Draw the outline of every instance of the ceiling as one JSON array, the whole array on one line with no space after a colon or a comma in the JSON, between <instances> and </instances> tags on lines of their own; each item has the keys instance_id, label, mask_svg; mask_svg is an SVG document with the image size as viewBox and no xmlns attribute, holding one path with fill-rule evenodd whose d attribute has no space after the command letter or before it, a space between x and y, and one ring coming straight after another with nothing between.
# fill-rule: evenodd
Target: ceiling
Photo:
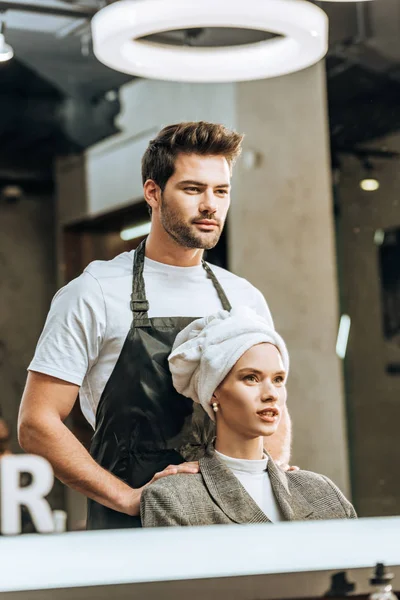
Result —
<instances>
[{"instance_id":1,"label":"ceiling","mask_svg":"<svg viewBox=\"0 0 400 600\"><path fill-rule=\"evenodd\" d=\"M7 40L14 48L15 58L7 63L0 64L0 183L22 177L45 182L51 181L51 163L55 155L79 151L116 132L114 121L120 109L118 88L132 78L107 68L94 58L90 42L90 16L101 6L97 0L68 1L50 0L25 0L37 9L58 10L58 15L15 10L20 0L0 1L0 10L6 8ZM327 60L327 74L332 152L351 151L362 143L368 143L400 128L400 3L396 0L375 0L371 2L341 3L315 2L328 13L330 20L330 48ZM244 43L260 39L260 32L215 30L191 31L190 43L204 46L217 44ZM164 43L187 43L187 32L173 32L158 36Z\"/></svg>"},{"instance_id":2,"label":"ceiling","mask_svg":"<svg viewBox=\"0 0 400 600\"><path fill-rule=\"evenodd\" d=\"M103 66L94 58L87 34L89 30L89 19L75 18L79 4L54 0L28 0L32 6L71 12L73 17L7 10L5 14L6 24L6 40L14 48L15 56L12 61L0 64L0 185L18 178L28 179L35 188L48 185L52 179L52 160L56 155L79 151L117 132L114 122L120 110L118 88L132 78ZM94 14L96 7L93 1L86 0L85 5ZM7 5L18 5L18 0L10 0Z\"/></svg>"}]
</instances>

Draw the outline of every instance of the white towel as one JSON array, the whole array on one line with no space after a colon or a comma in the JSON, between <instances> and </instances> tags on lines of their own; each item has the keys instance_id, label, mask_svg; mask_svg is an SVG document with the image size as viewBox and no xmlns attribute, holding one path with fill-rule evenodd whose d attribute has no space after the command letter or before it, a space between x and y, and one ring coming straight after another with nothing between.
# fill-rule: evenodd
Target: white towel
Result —
<instances>
[{"instance_id":1,"label":"white towel","mask_svg":"<svg viewBox=\"0 0 400 600\"><path fill-rule=\"evenodd\" d=\"M278 333L261 317L252 310L246 307L238 307L228 311L223 310L213 315L195 320L178 334L168 359L174 387L179 393L202 405L213 421L214 413L211 406L211 400L214 392L243 354L253 346L265 342L275 345L280 352L285 369L288 373L289 367L289 357L285 343Z\"/></svg>"}]
</instances>

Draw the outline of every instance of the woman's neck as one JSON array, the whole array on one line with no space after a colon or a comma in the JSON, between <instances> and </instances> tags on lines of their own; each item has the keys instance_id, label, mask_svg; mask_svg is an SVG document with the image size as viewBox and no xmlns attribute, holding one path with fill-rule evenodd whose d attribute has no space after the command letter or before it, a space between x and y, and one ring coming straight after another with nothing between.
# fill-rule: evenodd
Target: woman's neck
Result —
<instances>
[{"instance_id":1,"label":"woman's neck","mask_svg":"<svg viewBox=\"0 0 400 600\"><path fill-rule=\"evenodd\" d=\"M215 443L215 449L222 454L233 458L251 460L259 460L263 458L264 452L264 438L261 436L256 438L246 439L236 436L231 430L227 436L223 432L219 432L217 426L217 431Z\"/></svg>"}]
</instances>

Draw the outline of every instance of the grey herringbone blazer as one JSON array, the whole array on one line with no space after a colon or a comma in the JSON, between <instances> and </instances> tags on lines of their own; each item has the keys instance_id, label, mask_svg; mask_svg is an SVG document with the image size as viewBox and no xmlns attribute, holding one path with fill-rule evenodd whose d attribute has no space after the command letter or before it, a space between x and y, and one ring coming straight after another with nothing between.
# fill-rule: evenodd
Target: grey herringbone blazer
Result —
<instances>
[{"instance_id":1,"label":"grey herringbone blazer","mask_svg":"<svg viewBox=\"0 0 400 600\"><path fill-rule=\"evenodd\" d=\"M238 523L269 523L269 519L246 491L234 474L219 460L210 445L204 457L200 459L200 474L181 474L164 477L145 488L142 494L140 509L143 527L170 526L191 526ZM327 477L306 471L284 472L269 458L267 468L273 490L285 520L311 520L357 518L354 508L341 492Z\"/></svg>"}]
</instances>

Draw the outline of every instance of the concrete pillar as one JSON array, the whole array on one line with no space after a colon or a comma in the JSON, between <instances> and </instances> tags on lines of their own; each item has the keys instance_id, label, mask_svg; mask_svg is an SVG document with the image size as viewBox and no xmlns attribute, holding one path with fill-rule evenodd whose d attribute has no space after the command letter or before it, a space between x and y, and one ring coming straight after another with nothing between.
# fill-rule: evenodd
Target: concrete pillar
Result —
<instances>
[{"instance_id":1,"label":"concrete pillar","mask_svg":"<svg viewBox=\"0 0 400 600\"><path fill-rule=\"evenodd\" d=\"M366 175L362 164L356 157L342 156L339 191L342 253L344 257L342 287L345 312L352 318L346 361L346 385L350 410L350 450L352 466L353 495L360 516L381 516L398 515L400 511L400 482L397 476L397 467L400 457L398 424L400 419L400 379L399 375L400 355L399 336L393 331L388 333L384 315L388 300L396 307L396 285L398 290L398 278L394 272L390 286L381 269L382 252L396 249L394 234L398 234L400 223L400 205L399 192L400 180L399 159L373 159L374 175L380 180L380 188L373 192L364 192L358 184ZM400 136L398 133L376 141L371 146L400 152Z\"/></svg>"},{"instance_id":2,"label":"concrete pillar","mask_svg":"<svg viewBox=\"0 0 400 600\"><path fill-rule=\"evenodd\" d=\"M239 84L236 89L237 129L245 134L244 153L236 169L233 200L229 222L229 254L231 271L245 277L261 290L270 305L277 329L287 342L291 358L291 372L289 382L289 409L292 416L294 436L293 463L329 476L345 493L349 493L347 444L342 373L335 351L338 322L338 292L330 170L324 64L316 66L295 74L279 78Z\"/></svg>"}]
</instances>

